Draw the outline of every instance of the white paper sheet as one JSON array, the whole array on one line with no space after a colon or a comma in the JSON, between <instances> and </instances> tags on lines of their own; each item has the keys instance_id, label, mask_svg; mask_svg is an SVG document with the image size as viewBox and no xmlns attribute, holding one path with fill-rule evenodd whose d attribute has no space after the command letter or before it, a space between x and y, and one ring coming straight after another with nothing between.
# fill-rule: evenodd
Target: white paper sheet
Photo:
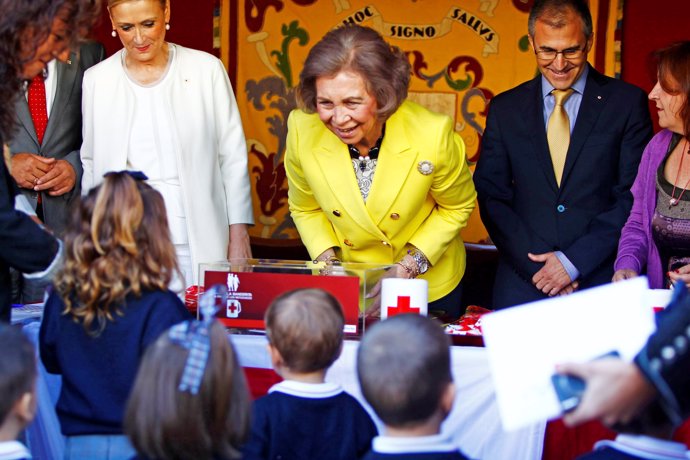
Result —
<instances>
[{"instance_id":1,"label":"white paper sheet","mask_svg":"<svg viewBox=\"0 0 690 460\"><path fill-rule=\"evenodd\" d=\"M664 308L670 303L672 296L673 291L670 289L650 289L645 292L645 303L651 308Z\"/></svg>"},{"instance_id":2,"label":"white paper sheet","mask_svg":"<svg viewBox=\"0 0 690 460\"><path fill-rule=\"evenodd\" d=\"M557 297L502 310L486 315L482 319L482 327L503 426L507 430L514 430L532 423L559 416L561 412L550 378L557 364L569 361L581 362L590 360L613 350L617 350L623 360L632 360L655 328L653 312L645 300L648 287L646 276L574 293L568 296Z\"/></svg>"}]
</instances>

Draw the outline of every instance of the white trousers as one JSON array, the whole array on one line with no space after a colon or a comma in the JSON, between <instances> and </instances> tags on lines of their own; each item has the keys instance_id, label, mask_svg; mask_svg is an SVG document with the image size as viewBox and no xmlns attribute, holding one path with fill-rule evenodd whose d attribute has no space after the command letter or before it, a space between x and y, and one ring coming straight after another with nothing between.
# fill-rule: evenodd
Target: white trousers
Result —
<instances>
[{"instance_id":1,"label":"white trousers","mask_svg":"<svg viewBox=\"0 0 690 460\"><path fill-rule=\"evenodd\" d=\"M169 287L171 291L178 293L184 300L184 292L186 288L190 286L194 278L194 269L192 265L191 251L188 244L176 244L175 246L177 261L183 278L181 279L176 273L173 277Z\"/></svg>"}]
</instances>

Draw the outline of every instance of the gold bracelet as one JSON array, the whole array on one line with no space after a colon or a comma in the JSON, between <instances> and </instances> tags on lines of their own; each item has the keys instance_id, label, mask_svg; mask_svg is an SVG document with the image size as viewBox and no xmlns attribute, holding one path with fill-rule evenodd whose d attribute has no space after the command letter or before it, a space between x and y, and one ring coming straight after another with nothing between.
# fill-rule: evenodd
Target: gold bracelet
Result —
<instances>
[{"instance_id":1,"label":"gold bracelet","mask_svg":"<svg viewBox=\"0 0 690 460\"><path fill-rule=\"evenodd\" d=\"M325 263L328 265L340 264L341 262L341 261L338 257L334 256L329 256L326 260L325 258Z\"/></svg>"},{"instance_id":2,"label":"gold bracelet","mask_svg":"<svg viewBox=\"0 0 690 460\"><path fill-rule=\"evenodd\" d=\"M408 276L409 275L410 279L412 279L416 278L419 274L419 273L415 266L414 268L407 265L406 265L402 260L395 263L399 265L407 272Z\"/></svg>"},{"instance_id":3,"label":"gold bracelet","mask_svg":"<svg viewBox=\"0 0 690 460\"><path fill-rule=\"evenodd\" d=\"M316 259L312 262L315 264L321 263L322 262L328 265L340 264L341 260L334 255L329 255L329 256L322 260Z\"/></svg>"}]
</instances>

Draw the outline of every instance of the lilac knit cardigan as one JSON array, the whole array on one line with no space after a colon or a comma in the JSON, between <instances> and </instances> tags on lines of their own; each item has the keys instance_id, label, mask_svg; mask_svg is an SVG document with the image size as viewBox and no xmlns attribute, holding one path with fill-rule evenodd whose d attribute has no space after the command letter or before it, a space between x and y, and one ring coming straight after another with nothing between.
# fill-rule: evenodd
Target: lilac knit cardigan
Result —
<instances>
[{"instance_id":1,"label":"lilac knit cardigan","mask_svg":"<svg viewBox=\"0 0 690 460\"><path fill-rule=\"evenodd\" d=\"M656 186L656 178L658 167L665 158L672 135L671 131L664 129L655 135L645 148L639 167L637 175L631 190L634 200L630 215L622 230L621 237L619 241L617 256L614 266L614 270L627 269L633 270L639 274L647 274L650 288L655 289L663 288L664 275L659 252L653 240L651 228L651 222L655 210L657 197Z\"/></svg>"}]
</instances>

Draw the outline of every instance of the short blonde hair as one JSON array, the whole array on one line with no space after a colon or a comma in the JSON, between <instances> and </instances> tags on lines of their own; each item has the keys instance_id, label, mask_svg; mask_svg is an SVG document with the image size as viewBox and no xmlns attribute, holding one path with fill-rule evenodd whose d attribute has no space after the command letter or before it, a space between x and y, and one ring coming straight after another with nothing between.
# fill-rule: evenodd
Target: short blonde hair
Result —
<instances>
[{"instance_id":1,"label":"short blonde hair","mask_svg":"<svg viewBox=\"0 0 690 460\"><path fill-rule=\"evenodd\" d=\"M298 289L286 293L276 298L269 307L265 315L266 331L269 342L276 348L288 368L294 372L307 373L327 369L339 356L343 341L344 315L340 304L334 296L321 289Z\"/></svg>"}]
</instances>

